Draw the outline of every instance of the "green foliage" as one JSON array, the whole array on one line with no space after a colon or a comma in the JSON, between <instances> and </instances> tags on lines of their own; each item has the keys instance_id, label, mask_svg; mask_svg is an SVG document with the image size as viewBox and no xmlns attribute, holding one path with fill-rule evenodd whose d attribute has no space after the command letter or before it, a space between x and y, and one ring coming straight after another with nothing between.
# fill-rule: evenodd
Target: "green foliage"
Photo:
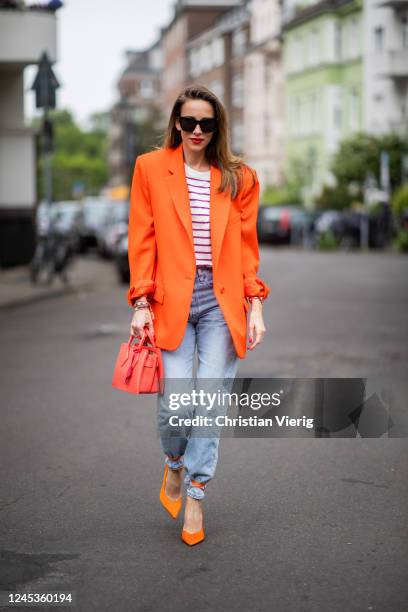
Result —
<instances>
[{"instance_id":1,"label":"green foliage","mask_svg":"<svg viewBox=\"0 0 408 612\"><path fill-rule=\"evenodd\" d=\"M393 195L391 203L394 214L398 219L403 214L404 210L408 209L408 185L403 185L397 189Z\"/></svg>"},{"instance_id":2,"label":"green foliage","mask_svg":"<svg viewBox=\"0 0 408 612\"><path fill-rule=\"evenodd\" d=\"M379 202L374 202L368 205L368 212L370 216L375 216L380 215L383 209L383 205Z\"/></svg>"},{"instance_id":3,"label":"green foliage","mask_svg":"<svg viewBox=\"0 0 408 612\"><path fill-rule=\"evenodd\" d=\"M340 239L336 238L331 230L326 230L328 231L322 232L319 236L318 245L318 249L323 250L334 250L339 248L340 244Z\"/></svg>"},{"instance_id":4,"label":"green foliage","mask_svg":"<svg viewBox=\"0 0 408 612\"><path fill-rule=\"evenodd\" d=\"M395 248L400 252L407 252L408 250L408 231L404 229L399 229L393 243Z\"/></svg>"},{"instance_id":5,"label":"green foliage","mask_svg":"<svg viewBox=\"0 0 408 612\"><path fill-rule=\"evenodd\" d=\"M342 210L349 207L355 198L351 196L347 187L343 183L336 186L324 186L320 195L315 201L316 210Z\"/></svg>"},{"instance_id":6,"label":"green foliage","mask_svg":"<svg viewBox=\"0 0 408 612\"><path fill-rule=\"evenodd\" d=\"M301 191L307 176L307 171L306 166L303 160L299 158L290 159L290 164L285 183L281 186L271 185L267 185L262 194L260 205L277 205L300 204L302 201L302 196Z\"/></svg>"},{"instance_id":7,"label":"green foliage","mask_svg":"<svg viewBox=\"0 0 408 612\"><path fill-rule=\"evenodd\" d=\"M300 199L296 191L292 189L287 185L281 186L272 186L268 185L263 192L260 204L263 205L278 205L298 204Z\"/></svg>"},{"instance_id":8,"label":"green foliage","mask_svg":"<svg viewBox=\"0 0 408 612\"><path fill-rule=\"evenodd\" d=\"M309 183L310 177L310 167L307 161L301 158L292 158L289 164L289 168L286 179L287 188L290 192L291 198L296 201L302 201L302 188Z\"/></svg>"},{"instance_id":9,"label":"green foliage","mask_svg":"<svg viewBox=\"0 0 408 612\"><path fill-rule=\"evenodd\" d=\"M102 187L106 184L108 177L108 171L106 159L107 153L107 141L105 132L96 124L95 117L93 122L94 126L90 131L85 131L75 124L73 117L68 110L59 110L49 114L53 122L54 136L54 150L51 163L52 167L53 193L54 200L73 199L72 188L75 182L79 181L84 184L84 191L86 195L97 195ZM38 169L37 177L39 198L44 198L43 189L42 174L44 159L41 153L42 147L40 138ZM38 128L42 121L36 117L33 125Z\"/></svg>"},{"instance_id":10,"label":"green foliage","mask_svg":"<svg viewBox=\"0 0 408 612\"><path fill-rule=\"evenodd\" d=\"M376 177L378 184L380 179L380 151L387 151L390 157L390 180L392 192L402 183L402 155L408 153L408 140L396 134L389 134L378 137L363 133L359 133L342 141L337 152L334 157L331 169L339 184L348 185L352 183L358 183L362 188L367 172Z\"/></svg>"}]
</instances>

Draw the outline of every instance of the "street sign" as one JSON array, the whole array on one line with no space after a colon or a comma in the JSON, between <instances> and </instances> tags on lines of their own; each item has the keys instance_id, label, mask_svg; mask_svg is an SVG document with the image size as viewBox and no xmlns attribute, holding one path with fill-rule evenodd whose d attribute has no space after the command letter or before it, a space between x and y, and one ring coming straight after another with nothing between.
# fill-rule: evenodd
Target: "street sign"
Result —
<instances>
[{"instance_id":1,"label":"street sign","mask_svg":"<svg viewBox=\"0 0 408 612\"><path fill-rule=\"evenodd\" d=\"M75 181L72 186L71 192L73 197L76 198L81 198L84 196L85 190L85 186L83 182L81 181Z\"/></svg>"},{"instance_id":2,"label":"street sign","mask_svg":"<svg viewBox=\"0 0 408 612\"><path fill-rule=\"evenodd\" d=\"M43 52L42 56L41 56L37 73L33 83L31 89L35 91L36 97L36 108L42 108L47 109L56 107L56 89L60 87L60 85L52 69L51 63L46 52Z\"/></svg>"}]
</instances>

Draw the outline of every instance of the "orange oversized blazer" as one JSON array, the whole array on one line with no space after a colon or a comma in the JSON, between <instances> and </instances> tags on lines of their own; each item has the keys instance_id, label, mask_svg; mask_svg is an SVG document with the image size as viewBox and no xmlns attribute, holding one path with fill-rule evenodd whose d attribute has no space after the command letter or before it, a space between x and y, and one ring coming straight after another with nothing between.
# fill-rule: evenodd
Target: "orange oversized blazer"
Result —
<instances>
[{"instance_id":1,"label":"orange oversized blazer","mask_svg":"<svg viewBox=\"0 0 408 612\"><path fill-rule=\"evenodd\" d=\"M128 256L130 269L130 285L127 295L128 304L132 307L137 297L147 293L154 315L154 326L156 345L162 349L171 350L177 349L183 338L187 324L194 286L196 268L189 196L185 174L183 149L181 142L177 147L154 150L138 156L134 168L130 196ZM232 200L230 192L217 193L221 178L220 168L210 165L210 228L213 270L213 289L229 329L238 357L243 359L246 354L248 296L267 297L271 289L257 275L259 259L256 224L259 201L259 182L255 170L256 184L252 186L253 179L249 169L245 168L243 185L237 196Z\"/></svg>"}]
</instances>

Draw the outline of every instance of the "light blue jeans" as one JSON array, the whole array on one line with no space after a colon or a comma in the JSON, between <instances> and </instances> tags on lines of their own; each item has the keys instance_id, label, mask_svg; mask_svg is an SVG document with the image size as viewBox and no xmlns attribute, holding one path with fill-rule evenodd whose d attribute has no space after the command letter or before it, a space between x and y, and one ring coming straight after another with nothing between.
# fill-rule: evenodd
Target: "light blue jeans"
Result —
<instances>
[{"instance_id":1,"label":"light blue jeans","mask_svg":"<svg viewBox=\"0 0 408 612\"><path fill-rule=\"evenodd\" d=\"M165 461L171 469L185 468L185 481L188 495L196 499L202 499L205 495L206 484L213 478L218 458L219 440L219 428L204 428L199 426L181 427L176 432L169 424L169 417L173 415L184 418L209 415L213 417L217 414L225 414L226 409L214 406L210 412L204 404L179 406L176 411L170 409L169 397L176 389L180 393L188 393L194 389L209 392L219 390L230 392L237 370L239 360L227 325L213 290L213 277L212 268L198 266L196 271L193 295L188 319L184 336L178 348L172 351L162 349L165 384L165 392L158 395L158 428L162 449L166 456ZM197 348L198 365L195 382L193 376L193 365L196 346Z\"/></svg>"}]
</instances>

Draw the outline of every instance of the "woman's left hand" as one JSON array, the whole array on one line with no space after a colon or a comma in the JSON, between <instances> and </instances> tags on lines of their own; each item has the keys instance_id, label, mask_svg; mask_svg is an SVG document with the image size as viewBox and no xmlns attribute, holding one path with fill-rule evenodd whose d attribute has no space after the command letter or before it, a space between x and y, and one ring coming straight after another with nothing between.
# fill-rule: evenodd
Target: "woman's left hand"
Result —
<instances>
[{"instance_id":1,"label":"woman's left hand","mask_svg":"<svg viewBox=\"0 0 408 612\"><path fill-rule=\"evenodd\" d=\"M261 343L264 337L266 330L263 319L262 310L263 307L261 302L258 300L252 300L252 306L251 311L249 317L249 343L248 349L253 350L257 345Z\"/></svg>"}]
</instances>

